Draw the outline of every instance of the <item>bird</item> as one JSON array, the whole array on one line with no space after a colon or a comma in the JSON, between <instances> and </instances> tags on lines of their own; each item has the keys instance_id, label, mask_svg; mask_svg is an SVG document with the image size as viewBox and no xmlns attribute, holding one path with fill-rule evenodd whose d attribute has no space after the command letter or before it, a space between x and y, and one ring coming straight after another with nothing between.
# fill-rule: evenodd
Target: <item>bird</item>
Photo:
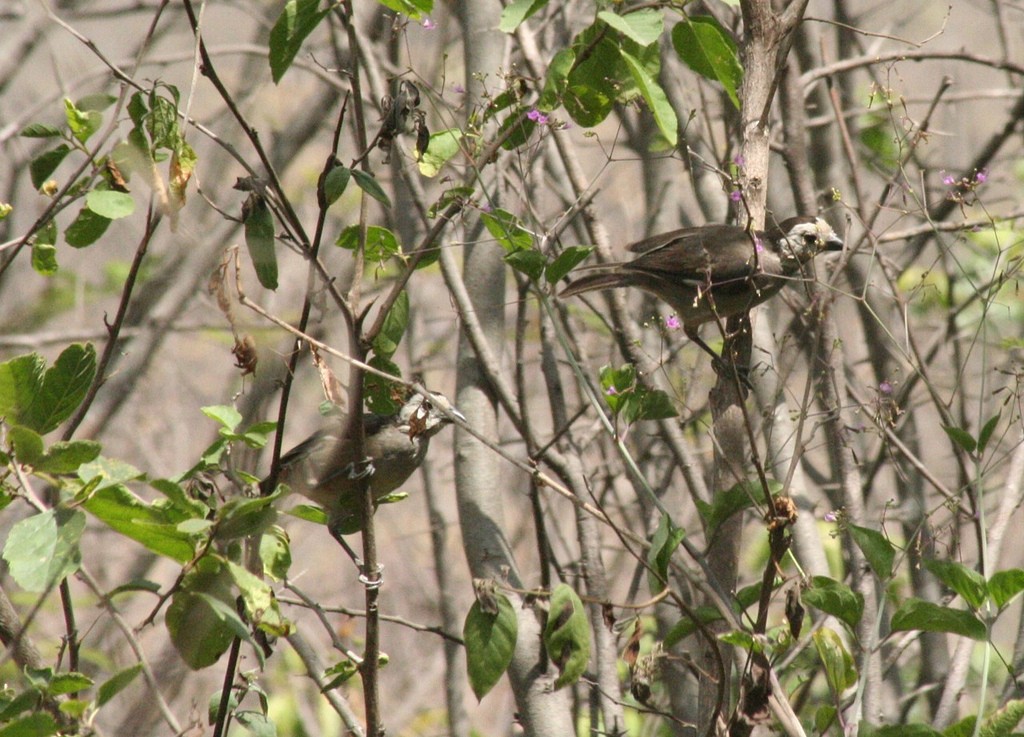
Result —
<instances>
[{"instance_id":1,"label":"bird","mask_svg":"<svg viewBox=\"0 0 1024 737\"><path fill-rule=\"evenodd\" d=\"M669 305L676 313L688 338L711 356L718 367L722 359L698 336L699 325L719 319L742 314L772 297L786 285L802 278L802 267L821 252L843 250L843 241L824 219L812 216L796 216L770 225L763 231L752 231L737 225L714 224L675 230L630 244L626 249L639 255L631 261L585 266L575 270L588 272L573 281L559 293L564 298L591 291L627 287L635 287L650 293Z\"/></svg>"},{"instance_id":2,"label":"bird","mask_svg":"<svg viewBox=\"0 0 1024 737\"><path fill-rule=\"evenodd\" d=\"M359 531L363 528L361 482L368 473L374 501L378 501L400 488L422 463L427 453L430 439L454 420L467 420L441 393L414 391L395 415L363 414L364 459L355 459L346 438L347 424L344 418L337 419L333 427L320 429L281 456L276 481L269 476L259 484L262 495L271 494L278 483L287 485L291 491L301 494L321 506L327 514L329 532L349 551L341 536Z\"/></svg>"}]
</instances>

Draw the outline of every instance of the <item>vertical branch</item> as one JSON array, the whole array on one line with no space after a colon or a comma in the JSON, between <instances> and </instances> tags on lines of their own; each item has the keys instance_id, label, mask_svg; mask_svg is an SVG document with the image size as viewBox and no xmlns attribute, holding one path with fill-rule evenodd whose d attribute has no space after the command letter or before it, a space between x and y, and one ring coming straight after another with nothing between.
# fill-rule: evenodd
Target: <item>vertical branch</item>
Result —
<instances>
[{"instance_id":1,"label":"vertical branch","mask_svg":"<svg viewBox=\"0 0 1024 737\"><path fill-rule=\"evenodd\" d=\"M780 66L789 35L802 17L807 0L796 0L780 15L776 15L769 0L740 0L744 29L742 44L744 78L741 101L741 152L744 165L741 174L741 184L746 205L746 226L764 228L770 151L769 121L772 101L780 75ZM722 371L710 397L715 443L715 461L712 481L714 492L721 493L737 482L737 469L745 469L750 450L744 412L744 392L733 372ZM708 545L707 558L711 573L722 590L731 591L735 588L738 556L741 542L741 515L733 515L717 532ZM752 346L749 315L728 318L722 355L734 367L749 366ZM722 685L705 676L700 681L698 700L698 730L710 735L716 727L715 721L724 705L720 702ZM715 652L717 644L704 642L701 647L701 663L708 673L714 673L713 663L720 658L727 666L721 677L728 680L730 658Z\"/></svg>"}]
</instances>

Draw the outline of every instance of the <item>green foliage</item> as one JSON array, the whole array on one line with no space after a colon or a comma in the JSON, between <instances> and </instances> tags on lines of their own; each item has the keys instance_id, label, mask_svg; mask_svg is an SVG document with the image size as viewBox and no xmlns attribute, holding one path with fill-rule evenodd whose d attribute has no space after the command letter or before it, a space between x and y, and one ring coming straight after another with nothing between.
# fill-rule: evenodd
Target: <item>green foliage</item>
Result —
<instances>
[{"instance_id":1,"label":"green foliage","mask_svg":"<svg viewBox=\"0 0 1024 737\"><path fill-rule=\"evenodd\" d=\"M365 237L364 252L367 262L376 262L382 264L390 258L400 255L402 250L397 238L393 232L381 226L368 226L365 230ZM361 230L360 226L355 225L345 228L337 238L336 246L353 251L359 249Z\"/></svg>"},{"instance_id":2,"label":"green foliage","mask_svg":"<svg viewBox=\"0 0 1024 737\"><path fill-rule=\"evenodd\" d=\"M401 291L385 317L380 331L373 342L372 347L376 355L390 359L396 351L409 323L409 313L410 307L408 293L405 291Z\"/></svg>"},{"instance_id":3,"label":"green foliage","mask_svg":"<svg viewBox=\"0 0 1024 737\"><path fill-rule=\"evenodd\" d=\"M422 175L430 178L435 177L440 173L446 163L458 154L462 149L463 132L457 128L449 128L431 134L427 148L420 156L418 162L418 169Z\"/></svg>"},{"instance_id":4,"label":"green foliage","mask_svg":"<svg viewBox=\"0 0 1024 737\"><path fill-rule=\"evenodd\" d=\"M846 584L824 576L813 576L810 585L802 593L801 598L802 602L833 616L845 623L852 629L858 625L863 614L864 602L863 595L850 589Z\"/></svg>"},{"instance_id":5,"label":"green foliage","mask_svg":"<svg viewBox=\"0 0 1024 737\"><path fill-rule=\"evenodd\" d=\"M329 8L319 9L320 0L288 0L271 30L269 41L269 62L274 84L279 83L281 79L294 60L303 42L329 12Z\"/></svg>"},{"instance_id":6,"label":"green foliage","mask_svg":"<svg viewBox=\"0 0 1024 737\"><path fill-rule=\"evenodd\" d=\"M630 363L617 369L604 365L600 370L600 383L606 401L612 413L616 418L621 417L626 423L631 424L640 420L654 420L674 417L678 414L672 404L671 400L663 390L649 389L637 381L636 370Z\"/></svg>"},{"instance_id":7,"label":"green foliage","mask_svg":"<svg viewBox=\"0 0 1024 737\"><path fill-rule=\"evenodd\" d=\"M743 72L737 47L730 34L711 16L691 16L675 25L672 30L672 43L681 60L697 73L710 80L721 83L734 106L739 110L738 90L742 84Z\"/></svg>"},{"instance_id":8,"label":"green foliage","mask_svg":"<svg viewBox=\"0 0 1024 737\"><path fill-rule=\"evenodd\" d=\"M969 612L942 606L916 598L910 598L902 604L892 617L891 626L893 631L905 631L916 630L936 632L943 632L965 636L978 641L986 640L988 633L985 623Z\"/></svg>"},{"instance_id":9,"label":"green foliage","mask_svg":"<svg viewBox=\"0 0 1024 737\"><path fill-rule=\"evenodd\" d=\"M503 8L499 25L499 29L505 33L512 33L519 25L548 4L548 0L514 0Z\"/></svg>"},{"instance_id":10,"label":"green foliage","mask_svg":"<svg viewBox=\"0 0 1024 737\"><path fill-rule=\"evenodd\" d=\"M697 509L704 523L707 536L712 537L717 531L721 524L735 513L762 503L765 498L765 493L758 480L749 480L736 484L727 490L715 494L711 503L697 500ZM769 480L769 493L774 496L782 491L782 486L777 481Z\"/></svg>"},{"instance_id":11,"label":"green foliage","mask_svg":"<svg viewBox=\"0 0 1024 737\"><path fill-rule=\"evenodd\" d=\"M652 596L659 594L669 582L669 566L672 556L685 536L685 530L675 526L670 518L663 514L659 519L659 524L651 540L650 548L647 555L648 577L648 585Z\"/></svg>"},{"instance_id":12,"label":"green foliage","mask_svg":"<svg viewBox=\"0 0 1024 737\"><path fill-rule=\"evenodd\" d=\"M278 285L278 268L275 250L275 237L273 216L264 198L253 191L246 200L242 215L246 245L260 284L267 289L276 290Z\"/></svg>"},{"instance_id":13,"label":"green foliage","mask_svg":"<svg viewBox=\"0 0 1024 737\"><path fill-rule=\"evenodd\" d=\"M380 4L396 12L407 16L414 20L418 20L432 11L433 7L433 0L377 0Z\"/></svg>"},{"instance_id":14,"label":"green foliage","mask_svg":"<svg viewBox=\"0 0 1024 737\"><path fill-rule=\"evenodd\" d=\"M843 644L842 639L833 631L824 627L815 631L812 636L816 651L824 667L827 682L836 704L843 693L857 682L857 672L852 656Z\"/></svg>"},{"instance_id":15,"label":"green foliage","mask_svg":"<svg viewBox=\"0 0 1024 737\"><path fill-rule=\"evenodd\" d=\"M486 609L478 600L474 602L467 614L463 629L463 637L466 649L467 671L471 687L478 700L483 698L496 684L510 664L515 647L518 625L515 612L510 601L503 594L497 593L493 599L493 606Z\"/></svg>"},{"instance_id":16,"label":"green foliage","mask_svg":"<svg viewBox=\"0 0 1024 737\"><path fill-rule=\"evenodd\" d=\"M561 672L554 684L554 688L558 689L577 682L585 671L589 660L590 644L589 622L582 602L574 590L566 584L558 584L551 594L547 619L544 627L543 640L548 655Z\"/></svg>"},{"instance_id":17,"label":"green foliage","mask_svg":"<svg viewBox=\"0 0 1024 737\"><path fill-rule=\"evenodd\" d=\"M0 416L12 425L20 425L41 434L49 433L71 416L88 391L96 372L96 354L92 344L73 344L64 350L50 369L46 368L44 359L36 353L17 357L0 364Z\"/></svg>"},{"instance_id":18,"label":"green foliage","mask_svg":"<svg viewBox=\"0 0 1024 737\"><path fill-rule=\"evenodd\" d=\"M10 568L11 575L23 589L34 592L45 591L78 569L81 559L78 544L85 526L85 515L76 510L64 509L51 509L16 523L11 529L4 547L3 556Z\"/></svg>"},{"instance_id":19,"label":"green foliage","mask_svg":"<svg viewBox=\"0 0 1024 737\"><path fill-rule=\"evenodd\" d=\"M881 580L886 581L892 577L895 557L895 548L885 536L878 531L854 525L850 525L848 529L853 540L863 553L869 564L875 573Z\"/></svg>"}]
</instances>

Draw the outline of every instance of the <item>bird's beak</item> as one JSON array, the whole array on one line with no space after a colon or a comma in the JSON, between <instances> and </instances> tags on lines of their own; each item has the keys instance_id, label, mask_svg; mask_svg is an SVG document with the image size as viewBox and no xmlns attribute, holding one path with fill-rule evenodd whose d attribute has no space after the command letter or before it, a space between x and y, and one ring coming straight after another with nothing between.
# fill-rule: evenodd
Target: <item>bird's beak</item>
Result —
<instances>
[{"instance_id":1,"label":"bird's beak","mask_svg":"<svg viewBox=\"0 0 1024 737\"><path fill-rule=\"evenodd\" d=\"M840 237L833 232L825 240L822 250L825 251L843 251L844 243Z\"/></svg>"}]
</instances>

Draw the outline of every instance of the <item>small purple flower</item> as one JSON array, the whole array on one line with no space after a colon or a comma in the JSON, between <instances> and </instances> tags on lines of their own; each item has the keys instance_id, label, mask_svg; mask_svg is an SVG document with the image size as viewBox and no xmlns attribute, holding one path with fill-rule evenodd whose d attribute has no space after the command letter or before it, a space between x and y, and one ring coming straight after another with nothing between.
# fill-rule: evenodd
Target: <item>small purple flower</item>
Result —
<instances>
[{"instance_id":1,"label":"small purple flower","mask_svg":"<svg viewBox=\"0 0 1024 737\"><path fill-rule=\"evenodd\" d=\"M956 183L956 179L953 175L944 173L943 172L942 181L946 186L952 186Z\"/></svg>"},{"instance_id":2,"label":"small purple flower","mask_svg":"<svg viewBox=\"0 0 1024 737\"><path fill-rule=\"evenodd\" d=\"M742 201L742 191L738 189L730 192L729 199L734 203Z\"/></svg>"},{"instance_id":3,"label":"small purple flower","mask_svg":"<svg viewBox=\"0 0 1024 737\"><path fill-rule=\"evenodd\" d=\"M758 254L763 253L765 249L762 241L758 236L754 235L755 250Z\"/></svg>"},{"instance_id":4,"label":"small purple flower","mask_svg":"<svg viewBox=\"0 0 1024 737\"><path fill-rule=\"evenodd\" d=\"M882 394L888 396L892 394L894 389L893 385L887 380L883 380L878 387L878 391Z\"/></svg>"},{"instance_id":5,"label":"small purple flower","mask_svg":"<svg viewBox=\"0 0 1024 737\"><path fill-rule=\"evenodd\" d=\"M836 512L830 511L825 513L823 518L827 522L833 523L837 521L837 517Z\"/></svg>"},{"instance_id":6,"label":"small purple flower","mask_svg":"<svg viewBox=\"0 0 1024 737\"><path fill-rule=\"evenodd\" d=\"M431 18L427 17L422 20L422 27L427 30L434 30L437 26L436 22L431 19Z\"/></svg>"},{"instance_id":7,"label":"small purple flower","mask_svg":"<svg viewBox=\"0 0 1024 737\"><path fill-rule=\"evenodd\" d=\"M984 169L976 172L975 175L974 180L976 184L982 184L986 182L988 177L988 170Z\"/></svg>"},{"instance_id":8,"label":"small purple flower","mask_svg":"<svg viewBox=\"0 0 1024 737\"><path fill-rule=\"evenodd\" d=\"M465 87L460 84L453 84L452 89L456 94L465 94L466 90Z\"/></svg>"},{"instance_id":9,"label":"small purple flower","mask_svg":"<svg viewBox=\"0 0 1024 737\"><path fill-rule=\"evenodd\" d=\"M615 387L613 386L609 386L605 393L608 396L613 396L617 395L617 391Z\"/></svg>"},{"instance_id":10,"label":"small purple flower","mask_svg":"<svg viewBox=\"0 0 1024 737\"><path fill-rule=\"evenodd\" d=\"M542 125L548 124L548 116L537 109L533 107L527 114L528 119Z\"/></svg>"},{"instance_id":11,"label":"small purple flower","mask_svg":"<svg viewBox=\"0 0 1024 737\"><path fill-rule=\"evenodd\" d=\"M672 330L678 330L683 326L678 316L674 314L665 317L665 328Z\"/></svg>"},{"instance_id":12,"label":"small purple flower","mask_svg":"<svg viewBox=\"0 0 1024 737\"><path fill-rule=\"evenodd\" d=\"M733 162L738 168L743 168L745 164L745 159L742 154L738 154L733 158Z\"/></svg>"}]
</instances>

